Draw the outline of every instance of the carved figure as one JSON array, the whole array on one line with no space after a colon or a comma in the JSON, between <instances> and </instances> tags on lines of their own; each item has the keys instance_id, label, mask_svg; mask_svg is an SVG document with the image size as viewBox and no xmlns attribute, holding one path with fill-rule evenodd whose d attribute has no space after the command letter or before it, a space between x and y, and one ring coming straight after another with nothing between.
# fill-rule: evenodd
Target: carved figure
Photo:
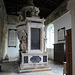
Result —
<instances>
[{"instance_id":1,"label":"carved figure","mask_svg":"<svg viewBox=\"0 0 75 75\"><path fill-rule=\"evenodd\" d=\"M21 43L22 52L26 53L27 47L26 49L27 43L26 37L23 37L22 35L22 45Z\"/></svg>"},{"instance_id":2,"label":"carved figure","mask_svg":"<svg viewBox=\"0 0 75 75\"><path fill-rule=\"evenodd\" d=\"M46 41L47 39L45 35L44 40L44 53L46 50Z\"/></svg>"},{"instance_id":3,"label":"carved figure","mask_svg":"<svg viewBox=\"0 0 75 75\"><path fill-rule=\"evenodd\" d=\"M20 14L18 18L18 22L24 21L23 20L23 16Z\"/></svg>"},{"instance_id":4,"label":"carved figure","mask_svg":"<svg viewBox=\"0 0 75 75\"><path fill-rule=\"evenodd\" d=\"M26 53L27 47L27 35L25 31L23 30L22 29L21 33L18 33L18 37L20 41L20 45L19 46L20 50L22 50L22 52ZM20 32L20 31L19 30L19 32Z\"/></svg>"}]
</instances>

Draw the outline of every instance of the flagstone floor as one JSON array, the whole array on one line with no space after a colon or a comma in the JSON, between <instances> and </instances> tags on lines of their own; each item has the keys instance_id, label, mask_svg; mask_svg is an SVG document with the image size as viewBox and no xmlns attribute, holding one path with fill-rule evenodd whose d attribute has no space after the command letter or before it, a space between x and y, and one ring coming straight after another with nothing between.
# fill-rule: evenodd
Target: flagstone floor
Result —
<instances>
[{"instance_id":1,"label":"flagstone floor","mask_svg":"<svg viewBox=\"0 0 75 75\"><path fill-rule=\"evenodd\" d=\"M13 61L9 62L6 62L2 63L2 67L0 68L2 68L2 72L0 72L0 75L63 75L63 64L59 64L54 62L51 60L49 60L49 65L52 70L50 71L43 71L37 72L23 73L18 73L18 63L15 61L11 62Z\"/></svg>"}]
</instances>

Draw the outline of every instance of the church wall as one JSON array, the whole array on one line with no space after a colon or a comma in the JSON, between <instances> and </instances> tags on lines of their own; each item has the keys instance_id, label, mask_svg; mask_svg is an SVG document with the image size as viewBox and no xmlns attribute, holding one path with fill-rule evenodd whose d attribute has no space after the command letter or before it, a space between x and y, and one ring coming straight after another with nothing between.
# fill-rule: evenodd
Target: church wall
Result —
<instances>
[{"instance_id":1,"label":"church wall","mask_svg":"<svg viewBox=\"0 0 75 75\"><path fill-rule=\"evenodd\" d=\"M15 25L17 22L17 20L18 16L11 15L7 15L7 21L8 19L7 23L10 25L11 23L11 25Z\"/></svg>"},{"instance_id":2,"label":"church wall","mask_svg":"<svg viewBox=\"0 0 75 75\"><path fill-rule=\"evenodd\" d=\"M46 49L48 53L48 59L54 60L54 49L48 48Z\"/></svg>"},{"instance_id":3,"label":"church wall","mask_svg":"<svg viewBox=\"0 0 75 75\"><path fill-rule=\"evenodd\" d=\"M58 29L65 27L65 31L66 30L71 28L71 17L70 12L68 12L56 20L51 23L54 24L54 43L57 43L64 42L66 41L62 41L58 42ZM65 34L66 36L66 31Z\"/></svg>"},{"instance_id":4,"label":"church wall","mask_svg":"<svg viewBox=\"0 0 75 75\"><path fill-rule=\"evenodd\" d=\"M8 47L8 29L16 29L16 26L14 25L7 25L7 29L6 38L6 46L5 50L6 48L5 52L6 50L5 54L8 54L8 57L11 58L15 58L19 56L19 41L16 33L16 37L17 39L16 42L16 47Z\"/></svg>"},{"instance_id":5,"label":"church wall","mask_svg":"<svg viewBox=\"0 0 75 75\"><path fill-rule=\"evenodd\" d=\"M17 39L16 44L17 44L16 48L14 47L8 47L8 29L16 29L17 17L18 16L8 15L7 16L7 25L6 29L7 27L6 34L6 39L5 52L5 56L7 54L9 58L15 58L19 56L19 41L17 35L16 36Z\"/></svg>"},{"instance_id":6,"label":"church wall","mask_svg":"<svg viewBox=\"0 0 75 75\"><path fill-rule=\"evenodd\" d=\"M64 42L66 41L62 41L58 42L58 29L65 27L66 30L71 28L71 17L70 12L67 12L67 13L63 15L59 18L52 22L53 25L54 23L54 43L57 43ZM48 53L48 58L53 60L54 58L54 49L52 49L46 48L46 49ZM47 30L47 25L45 28L45 33ZM66 32L65 33L66 35Z\"/></svg>"}]
</instances>

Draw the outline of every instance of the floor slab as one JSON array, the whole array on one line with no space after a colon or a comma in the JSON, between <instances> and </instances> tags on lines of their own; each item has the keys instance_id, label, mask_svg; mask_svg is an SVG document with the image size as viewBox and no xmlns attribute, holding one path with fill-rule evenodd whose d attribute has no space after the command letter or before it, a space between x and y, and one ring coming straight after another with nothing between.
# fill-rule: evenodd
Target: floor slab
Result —
<instances>
[{"instance_id":1,"label":"floor slab","mask_svg":"<svg viewBox=\"0 0 75 75\"><path fill-rule=\"evenodd\" d=\"M6 62L2 63L2 72L0 72L0 75L63 75L63 65L58 63L52 62L54 61L49 60L49 65L52 70L48 71L43 71L37 72L23 73L18 73L18 68L19 64L18 66L17 62L8 62L4 63Z\"/></svg>"}]
</instances>

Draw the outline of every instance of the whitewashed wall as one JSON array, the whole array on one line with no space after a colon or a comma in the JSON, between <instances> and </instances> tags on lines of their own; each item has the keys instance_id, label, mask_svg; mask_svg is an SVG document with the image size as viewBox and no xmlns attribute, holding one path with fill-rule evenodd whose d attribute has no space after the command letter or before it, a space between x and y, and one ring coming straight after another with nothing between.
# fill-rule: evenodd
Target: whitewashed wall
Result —
<instances>
[{"instance_id":1,"label":"whitewashed wall","mask_svg":"<svg viewBox=\"0 0 75 75\"><path fill-rule=\"evenodd\" d=\"M48 54L48 58L52 60L54 60L54 49L47 48L46 51L47 49Z\"/></svg>"},{"instance_id":2,"label":"whitewashed wall","mask_svg":"<svg viewBox=\"0 0 75 75\"><path fill-rule=\"evenodd\" d=\"M54 43L58 43L58 32L57 34L58 29L65 27L66 30L71 28L71 17L70 12L68 12L56 20L51 23L54 24ZM64 42L64 41L63 40L63 42Z\"/></svg>"},{"instance_id":3,"label":"whitewashed wall","mask_svg":"<svg viewBox=\"0 0 75 75\"><path fill-rule=\"evenodd\" d=\"M8 47L8 29L16 29L16 26L14 25L7 25L7 29L6 38L6 49L5 47L6 51L5 49L5 54L8 54L9 58L15 58L19 56L19 41L17 35L16 36L17 40L16 43L16 47Z\"/></svg>"},{"instance_id":4,"label":"whitewashed wall","mask_svg":"<svg viewBox=\"0 0 75 75\"><path fill-rule=\"evenodd\" d=\"M71 17L70 12L67 12L67 13L63 15L59 18L52 22L53 25L54 23L54 43L61 43L59 42L58 41L58 32L57 34L58 29L65 27L66 30L71 28ZM52 49L46 48L46 51L47 49L49 59L55 60L54 59L54 49ZM45 32L47 32L47 25L45 28ZM65 42L64 40L63 42Z\"/></svg>"}]
</instances>

